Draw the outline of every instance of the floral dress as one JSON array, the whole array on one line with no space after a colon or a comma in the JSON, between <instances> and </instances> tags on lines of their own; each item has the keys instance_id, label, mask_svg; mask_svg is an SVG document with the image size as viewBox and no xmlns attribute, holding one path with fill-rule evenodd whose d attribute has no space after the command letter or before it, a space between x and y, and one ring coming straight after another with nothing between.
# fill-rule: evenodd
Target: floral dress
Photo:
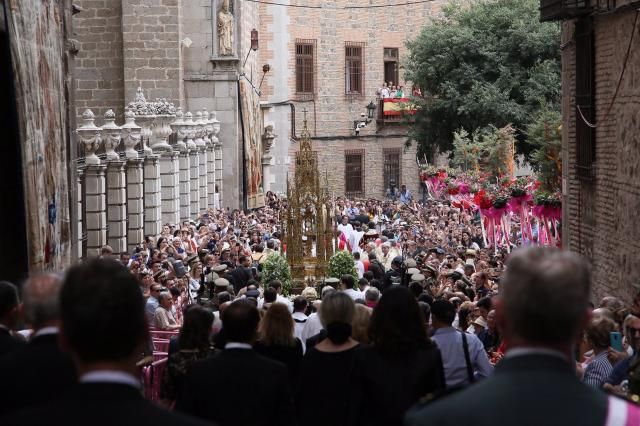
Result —
<instances>
[{"instance_id":1,"label":"floral dress","mask_svg":"<svg viewBox=\"0 0 640 426\"><path fill-rule=\"evenodd\" d=\"M161 399L173 401L177 400L181 393L184 381L188 367L195 361L207 358L212 355L213 349L211 348L205 351L195 350L182 350L171 355L168 360L164 372L160 394Z\"/></svg>"}]
</instances>

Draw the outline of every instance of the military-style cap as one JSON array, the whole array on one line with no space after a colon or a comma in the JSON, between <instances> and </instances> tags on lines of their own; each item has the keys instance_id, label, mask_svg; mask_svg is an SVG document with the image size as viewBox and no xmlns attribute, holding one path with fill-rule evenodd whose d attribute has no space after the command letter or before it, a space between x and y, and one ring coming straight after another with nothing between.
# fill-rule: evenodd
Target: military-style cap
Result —
<instances>
[{"instance_id":1,"label":"military-style cap","mask_svg":"<svg viewBox=\"0 0 640 426\"><path fill-rule=\"evenodd\" d=\"M430 272L434 274L435 275L437 275L437 269L432 266L428 264L426 264L425 266L424 264L424 269L425 269Z\"/></svg>"},{"instance_id":2,"label":"military-style cap","mask_svg":"<svg viewBox=\"0 0 640 426\"><path fill-rule=\"evenodd\" d=\"M416 260L415 260L411 258L405 261L405 266L408 268L416 268L417 266Z\"/></svg>"},{"instance_id":3,"label":"military-style cap","mask_svg":"<svg viewBox=\"0 0 640 426\"><path fill-rule=\"evenodd\" d=\"M325 283L330 284L337 284L341 281L337 278L331 277L326 279L325 278Z\"/></svg>"},{"instance_id":4,"label":"military-style cap","mask_svg":"<svg viewBox=\"0 0 640 426\"><path fill-rule=\"evenodd\" d=\"M231 284L230 283L227 279L223 278L219 278L214 281L214 285L217 287L227 287Z\"/></svg>"},{"instance_id":5,"label":"military-style cap","mask_svg":"<svg viewBox=\"0 0 640 426\"><path fill-rule=\"evenodd\" d=\"M214 272L211 272L206 276L207 282L214 282L219 278L220 278L218 274Z\"/></svg>"},{"instance_id":6,"label":"military-style cap","mask_svg":"<svg viewBox=\"0 0 640 426\"><path fill-rule=\"evenodd\" d=\"M422 274L414 274L412 275L411 276L411 280L414 281L421 282L419 281L423 281L427 278Z\"/></svg>"},{"instance_id":7,"label":"military-style cap","mask_svg":"<svg viewBox=\"0 0 640 426\"><path fill-rule=\"evenodd\" d=\"M411 276L420 273L420 270L414 267L411 267L407 269L407 274Z\"/></svg>"},{"instance_id":8,"label":"military-style cap","mask_svg":"<svg viewBox=\"0 0 640 426\"><path fill-rule=\"evenodd\" d=\"M226 271L227 267L227 265L225 264L221 264L212 267L211 270L217 273Z\"/></svg>"}]
</instances>

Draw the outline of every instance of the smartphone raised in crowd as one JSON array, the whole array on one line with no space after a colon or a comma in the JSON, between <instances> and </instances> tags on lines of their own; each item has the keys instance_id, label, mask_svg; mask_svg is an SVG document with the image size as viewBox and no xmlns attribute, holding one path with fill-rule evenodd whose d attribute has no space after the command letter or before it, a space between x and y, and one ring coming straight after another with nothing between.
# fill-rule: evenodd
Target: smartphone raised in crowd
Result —
<instances>
[{"instance_id":1,"label":"smartphone raised in crowd","mask_svg":"<svg viewBox=\"0 0 640 426\"><path fill-rule=\"evenodd\" d=\"M623 352L622 338L622 334L619 332L610 332L610 347L615 350L619 352Z\"/></svg>"}]
</instances>

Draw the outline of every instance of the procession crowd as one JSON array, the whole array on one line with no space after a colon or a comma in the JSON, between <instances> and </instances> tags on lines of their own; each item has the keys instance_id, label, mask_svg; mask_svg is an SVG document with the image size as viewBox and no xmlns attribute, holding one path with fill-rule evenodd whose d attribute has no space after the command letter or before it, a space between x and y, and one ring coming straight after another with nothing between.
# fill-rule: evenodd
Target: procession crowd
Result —
<instances>
[{"instance_id":1,"label":"procession crowd","mask_svg":"<svg viewBox=\"0 0 640 426\"><path fill-rule=\"evenodd\" d=\"M49 274L31 277L18 292L13 284L0 281L0 416L6 416L2 424L80 424L357 425L542 425L640 425L640 409L622 398L634 399L640 368L637 354L640 347L640 293L633 301L607 297L593 305L589 265L580 256L548 247L519 248L517 235L512 247L487 247L479 219L472 211L456 208L440 200L415 201L406 188L390 193L385 201L335 199L335 248L352 254L358 274L318 280L317 284L288 293L282 281L263 281L263 268L269 256L286 256L280 213L284 201L269 192L264 208L249 212L212 209L183 224L166 224L159 236L149 236L131 253L117 255L106 245L101 256L70 268L64 275ZM140 396L139 367L153 361L153 333L170 336L158 407Z\"/></svg>"}]
</instances>

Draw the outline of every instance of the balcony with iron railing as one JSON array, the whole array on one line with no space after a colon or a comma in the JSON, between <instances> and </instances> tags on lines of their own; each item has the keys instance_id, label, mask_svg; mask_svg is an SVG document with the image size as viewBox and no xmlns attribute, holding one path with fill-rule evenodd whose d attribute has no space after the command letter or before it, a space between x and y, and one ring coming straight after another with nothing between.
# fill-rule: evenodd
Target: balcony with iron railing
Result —
<instances>
[{"instance_id":1,"label":"balcony with iron railing","mask_svg":"<svg viewBox=\"0 0 640 426\"><path fill-rule=\"evenodd\" d=\"M540 21L556 21L574 18L588 14L592 11L591 0L540 0Z\"/></svg>"}]
</instances>

